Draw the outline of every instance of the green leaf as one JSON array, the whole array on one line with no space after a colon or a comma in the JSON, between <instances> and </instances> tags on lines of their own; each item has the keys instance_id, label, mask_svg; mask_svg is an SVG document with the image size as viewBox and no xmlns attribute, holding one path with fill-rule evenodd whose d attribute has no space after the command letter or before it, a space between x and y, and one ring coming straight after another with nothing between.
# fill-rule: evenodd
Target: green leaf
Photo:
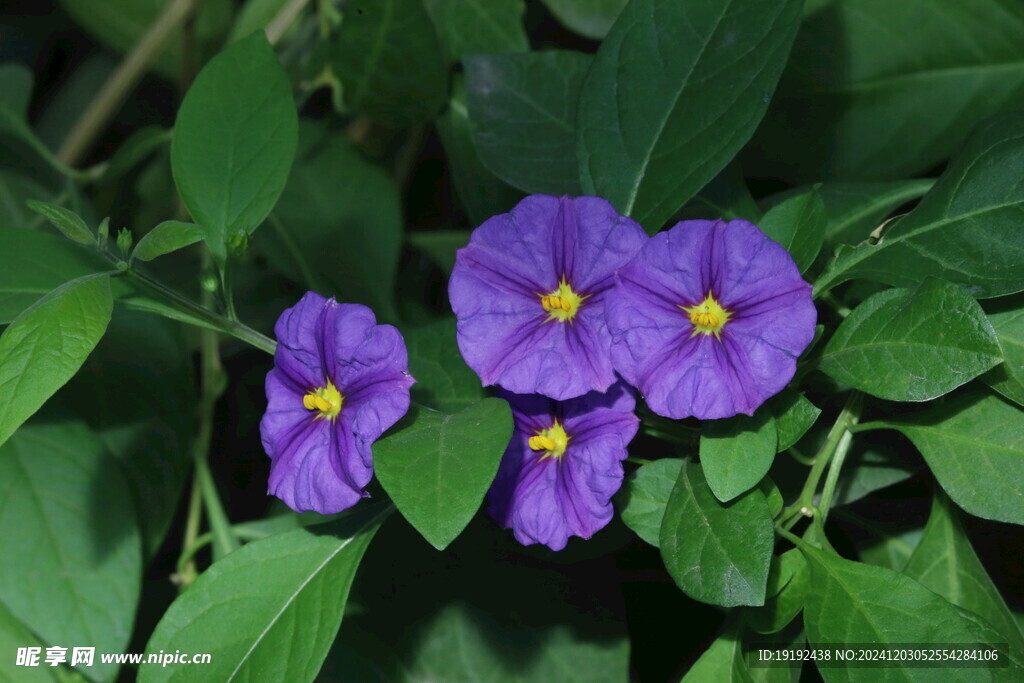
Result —
<instances>
[{"instance_id":1,"label":"green leaf","mask_svg":"<svg viewBox=\"0 0 1024 683\"><path fill-rule=\"evenodd\" d=\"M453 415L420 408L412 423L374 445L375 472L382 485L407 520L437 549L442 550L459 535L475 514L497 472L500 461L512 433L511 413L506 402L496 398L485 398Z\"/></svg>"},{"instance_id":2,"label":"green leaf","mask_svg":"<svg viewBox=\"0 0 1024 683\"><path fill-rule=\"evenodd\" d=\"M777 452L778 438L774 417L766 410L761 410L753 416L739 415L732 418L707 422L705 432L700 436L699 456L708 485L719 501L728 502L757 485L769 470Z\"/></svg>"},{"instance_id":3,"label":"green leaf","mask_svg":"<svg viewBox=\"0 0 1024 683\"><path fill-rule=\"evenodd\" d=\"M8 140L27 148L32 159L41 159L46 165L62 174L72 173L65 165L58 161L46 145L41 142L28 123L28 110L33 84L33 73L22 64L0 64L0 92L6 93L0 105L0 142ZM4 143L5 156L12 155L12 150Z\"/></svg>"},{"instance_id":4,"label":"green leaf","mask_svg":"<svg viewBox=\"0 0 1024 683\"><path fill-rule=\"evenodd\" d=\"M815 292L825 291L847 280L862 278L902 287L913 286L929 275L962 285L976 298L991 298L1024 290L1024 245L1019 228L1019 215L1024 204L1024 185L1016 181L1024 167L1024 114L1002 114L978 126L962 149L918 206L910 213L889 225L878 242L854 247L840 247L826 271L815 284Z\"/></svg>"},{"instance_id":5,"label":"green leaf","mask_svg":"<svg viewBox=\"0 0 1024 683\"><path fill-rule=\"evenodd\" d=\"M560 22L575 32L592 39L600 39L604 38L629 0L541 0Z\"/></svg>"},{"instance_id":6,"label":"green leaf","mask_svg":"<svg viewBox=\"0 0 1024 683\"><path fill-rule=\"evenodd\" d=\"M445 151L456 192L462 206L473 225L478 225L494 215L507 212L522 198L522 194L499 179L484 166L473 143L466 101L465 79L459 73L453 79L452 94L448 107L437 119L435 123ZM411 232L410 240L429 240L436 232ZM454 264L454 250L448 259ZM464 246L468 237L458 246Z\"/></svg>"},{"instance_id":7,"label":"green leaf","mask_svg":"<svg viewBox=\"0 0 1024 683\"><path fill-rule=\"evenodd\" d=\"M8 323L48 292L73 279L106 270L109 266L102 258L57 236L31 230L16 230L0 228L0 252L3 256L3 264L0 268L0 324ZM123 293L128 289L122 282L114 282L112 288L115 294Z\"/></svg>"},{"instance_id":8,"label":"green leaf","mask_svg":"<svg viewBox=\"0 0 1024 683\"><path fill-rule=\"evenodd\" d=\"M165 613L146 646L147 653L182 651L211 653L211 663L203 666L203 677L212 680L314 680L341 623L350 588L362 556L390 507L371 506L342 520L280 534L247 545L212 565ZM169 680L195 680L187 667L149 667L140 667L138 679L144 683Z\"/></svg>"},{"instance_id":9,"label":"green leaf","mask_svg":"<svg viewBox=\"0 0 1024 683\"><path fill-rule=\"evenodd\" d=\"M29 208L46 218L48 222L60 231L65 237L81 244L92 244L96 243L96 238L83 219L73 212L61 206L36 200L28 200L26 203Z\"/></svg>"},{"instance_id":10,"label":"green leaf","mask_svg":"<svg viewBox=\"0 0 1024 683\"><path fill-rule=\"evenodd\" d=\"M221 260L225 259L227 242L254 231L274 206L285 185L295 152L297 131L297 119L289 81L262 31L232 44L205 66L189 89L178 112L171 150L172 172L180 195L195 222L207 230L207 239L212 252Z\"/></svg>"},{"instance_id":11,"label":"green leaf","mask_svg":"<svg viewBox=\"0 0 1024 683\"><path fill-rule=\"evenodd\" d=\"M819 368L837 380L880 398L899 401L924 401L940 396L971 380L1002 361L1001 351L995 333L978 303L958 286L930 278L914 290L892 289L873 295L856 308L843 322L823 350Z\"/></svg>"},{"instance_id":12,"label":"green leaf","mask_svg":"<svg viewBox=\"0 0 1024 683\"><path fill-rule=\"evenodd\" d=\"M825 206L819 193L814 188L796 195L768 210L757 225L767 236L779 243L791 254L801 273L805 272L814 262L824 242L826 218Z\"/></svg>"},{"instance_id":13,"label":"green leaf","mask_svg":"<svg viewBox=\"0 0 1024 683\"><path fill-rule=\"evenodd\" d=\"M910 578L891 570L846 560L802 543L800 547L810 564L812 590L807 591L803 618L809 642L833 644L872 643L880 647L910 643L967 643L978 642L970 624L945 600ZM892 666L872 670L872 681L935 680L934 672L923 668L905 667L899 662L891 662ZM818 669L828 683L862 680L856 668L824 667ZM943 680L979 681L988 679L988 669L943 669Z\"/></svg>"},{"instance_id":14,"label":"green leaf","mask_svg":"<svg viewBox=\"0 0 1024 683\"><path fill-rule=\"evenodd\" d=\"M173 252L202 240L205 234L203 228L194 224L171 220L160 223L144 236L139 242L132 253L131 258L145 261L149 261L160 256Z\"/></svg>"},{"instance_id":15,"label":"green leaf","mask_svg":"<svg viewBox=\"0 0 1024 683\"><path fill-rule=\"evenodd\" d=\"M326 127L304 122L300 131L300 149L289 181L270 219L270 228L263 234L264 253L274 267L292 279L326 295L333 294L341 300L368 304L385 320L394 318L394 282L400 255L403 225L400 198L392 180L384 170L364 159L342 133L329 131Z\"/></svg>"},{"instance_id":16,"label":"green leaf","mask_svg":"<svg viewBox=\"0 0 1024 683\"><path fill-rule=\"evenodd\" d=\"M109 277L105 275L89 275L67 283L44 297L20 314L0 336L0 445L4 442L63 385L76 373L104 333L111 316L112 304Z\"/></svg>"},{"instance_id":17,"label":"green leaf","mask_svg":"<svg viewBox=\"0 0 1024 683\"><path fill-rule=\"evenodd\" d=\"M952 504L946 496L938 492L933 500L931 514L921 540L902 572L954 604L975 613L990 624L1020 652L1024 652L1024 639L1005 602L975 553Z\"/></svg>"},{"instance_id":18,"label":"green leaf","mask_svg":"<svg viewBox=\"0 0 1024 683\"><path fill-rule=\"evenodd\" d=\"M936 478L951 498L962 508L973 515L1005 522L1024 524L1024 489L1020 484L1024 479L1024 413L1017 407L995 396L970 392L963 392L904 422L871 422L872 427L897 429L910 439L922 454Z\"/></svg>"},{"instance_id":19,"label":"green leaf","mask_svg":"<svg viewBox=\"0 0 1024 683\"><path fill-rule=\"evenodd\" d=\"M525 6L523 0L424 0L426 8L437 31L438 36L450 59L456 61L469 54L484 53L525 52L530 48L522 22Z\"/></svg>"},{"instance_id":20,"label":"green leaf","mask_svg":"<svg viewBox=\"0 0 1024 683\"><path fill-rule=\"evenodd\" d=\"M1024 107L1024 10L1019 3L996 0L913 0L895 5L885 0L821 0L810 5L773 105L752 146L761 163L751 168L756 175L814 182L822 179L873 180L907 178L928 170L951 154L975 124L993 114Z\"/></svg>"},{"instance_id":21,"label":"green leaf","mask_svg":"<svg viewBox=\"0 0 1024 683\"><path fill-rule=\"evenodd\" d=\"M432 231L413 232L408 235L408 241L414 247L424 252L449 276L454 268L457 250L467 245L470 237L470 232L465 230L430 230Z\"/></svg>"},{"instance_id":22,"label":"green leaf","mask_svg":"<svg viewBox=\"0 0 1024 683\"><path fill-rule=\"evenodd\" d=\"M359 0L346 4L340 32L332 47L331 63L333 70L341 79L346 107L391 124L401 125L431 119L443 105L446 95L446 66L442 49L422 0Z\"/></svg>"},{"instance_id":23,"label":"green leaf","mask_svg":"<svg viewBox=\"0 0 1024 683\"><path fill-rule=\"evenodd\" d=\"M86 421L93 432L122 464L134 495L146 557L154 557L182 504L182 492L193 464L191 450L195 435L195 418L198 400L193 382L194 367L184 327L155 316L119 308L115 310L105 335L77 374L44 408L68 409ZM145 400L126 400L128 396Z\"/></svg>"},{"instance_id":24,"label":"green leaf","mask_svg":"<svg viewBox=\"0 0 1024 683\"><path fill-rule=\"evenodd\" d=\"M28 683L53 683L57 679L51 668L47 666L29 667L17 665L16 654L19 648L30 647L40 647L40 662L45 662L45 645L0 603L0 651L7 653L0 661L0 679L7 681L16 681Z\"/></svg>"},{"instance_id":25,"label":"green leaf","mask_svg":"<svg viewBox=\"0 0 1024 683\"><path fill-rule=\"evenodd\" d=\"M498 178L527 193L578 194L580 189L577 167L574 157L577 104L581 84L593 60L590 55L567 51L544 51L520 54L478 55L464 59L468 109L474 143L481 161Z\"/></svg>"},{"instance_id":26,"label":"green leaf","mask_svg":"<svg viewBox=\"0 0 1024 683\"><path fill-rule=\"evenodd\" d=\"M804 395L792 389L786 388L768 401L768 408L774 416L778 437L778 452L784 451L797 443L816 421L822 411L812 404Z\"/></svg>"},{"instance_id":27,"label":"green leaf","mask_svg":"<svg viewBox=\"0 0 1024 683\"><path fill-rule=\"evenodd\" d=\"M0 601L47 644L96 646L98 652L125 652L133 627L143 566L137 523L128 485L118 463L81 422L29 423L12 436L0 450L0 527L5 530L0 536ZM93 680L113 679L117 666L100 663L98 655L94 665L81 670Z\"/></svg>"},{"instance_id":28,"label":"green leaf","mask_svg":"<svg viewBox=\"0 0 1024 683\"><path fill-rule=\"evenodd\" d=\"M779 556L773 558L767 582L767 598L763 607L749 611L747 622L756 632L763 634L777 633L790 624L804 606L809 585L809 571L806 560L798 549L793 548Z\"/></svg>"},{"instance_id":29,"label":"green leaf","mask_svg":"<svg viewBox=\"0 0 1024 683\"><path fill-rule=\"evenodd\" d=\"M708 681L729 681L733 683L751 683L752 680L744 658L741 639L741 630L737 628L730 628L715 640L693 665L682 679L682 683L702 683Z\"/></svg>"},{"instance_id":30,"label":"green leaf","mask_svg":"<svg viewBox=\"0 0 1024 683\"><path fill-rule=\"evenodd\" d=\"M625 7L600 48L581 90L577 128L577 155L583 192L608 198L621 212L633 217L653 233L733 158L752 134L763 115L783 67L800 19L801 3L795 0L767 3L756 0L634 0Z\"/></svg>"},{"instance_id":31,"label":"green leaf","mask_svg":"<svg viewBox=\"0 0 1024 683\"><path fill-rule=\"evenodd\" d=\"M57 193L24 174L6 169L0 169L0 227L0 233L11 229L30 228L42 222L40 216L28 208L26 201L30 199L44 199L51 200L55 198Z\"/></svg>"},{"instance_id":32,"label":"green leaf","mask_svg":"<svg viewBox=\"0 0 1024 683\"><path fill-rule=\"evenodd\" d=\"M659 545L661 528L667 504L680 472L681 463L679 459L667 458L645 464L630 474L626 479L619 498L619 505L622 521L646 542L656 547Z\"/></svg>"},{"instance_id":33,"label":"green leaf","mask_svg":"<svg viewBox=\"0 0 1024 683\"><path fill-rule=\"evenodd\" d=\"M1004 362L981 377L991 388L1024 407L1024 306L1011 304L1011 307L988 314L988 318L995 331L1001 347Z\"/></svg>"},{"instance_id":34,"label":"green leaf","mask_svg":"<svg viewBox=\"0 0 1024 683\"><path fill-rule=\"evenodd\" d=\"M924 467L923 461L908 447L901 441L870 439L870 435L865 434L855 439L839 476L833 500L833 506L848 505L874 492L910 478Z\"/></svg>"},{"instance_id":35,"label":"green leaf","mask_svg":"<svg viewBox=\"0 0 1024 683\"><path fill-rule=\"evenodd\" d=\"M774 541L773 522L764 494L755 489L725 505L715 498L699 466L688 462L683 465L665 511L660 537L661 554L667 569L683 592L695 599L726 607L764 604L767 579Z\"/></svg>"},{"instance_id":36,"label":"green leaf","mask_svg":"<svg viewBox=\"0 0 1024 683\"><path fill-rule=\"evenodd\" d=\"M80 25L101 42L117 51L126 52L132 48L164 11L167 6L166 0L59 0L59 4ZM222 41L231 17L232 7L230 0L205 0L197 6L198 13L194 25L194 40L198 41L204 55L210 54L211 49ZM157 56L154 68L170 80L180 77L183 48L190 47L185 45L184 31L179 29L173 32L167 43ZM189 49L196 50L193 44Z\"/></svg>"},{"instance_id":37,"label":"green leaf","mask_svg":"<svg viewBox=\"0 0 1024 683\"><path fill-rule=\"evenodd\" d=\"M824 203L827 218L826 233L826 244L832 247L842 244L857 244L869 238L870 234L891 213L905 203L918 199L934 187L935 179L924 179L877 182L832 182L819 185L819 193Z\"/></svg>"},{"instance_id":38,"label":"green leaf","mask_svg":"<svg viewBox=\"0 0 1024 683\"><path fill-rule=\"evenodd\" d=\"M408 330L404 335L409 357L409 370L417 382L412 388L414 400L435 409L447 412L457 412L478 402L485 395L479 378L464 362L456 344L456 325L454 319L446 319Z\"/></svg>"},{"instance_id":39,"label":"green leaf","mask_svg":"<svg viewBox=\"0 0 1024 683\"><path fill-rule=\"evenodd\" d=\"M693 197L692 204L704 205L712 211L710 218L721 218L730 220L740 218L757 224L763 218L763 213L751 194L740 163L734 159Z\"/></svg>"}]
</instances>

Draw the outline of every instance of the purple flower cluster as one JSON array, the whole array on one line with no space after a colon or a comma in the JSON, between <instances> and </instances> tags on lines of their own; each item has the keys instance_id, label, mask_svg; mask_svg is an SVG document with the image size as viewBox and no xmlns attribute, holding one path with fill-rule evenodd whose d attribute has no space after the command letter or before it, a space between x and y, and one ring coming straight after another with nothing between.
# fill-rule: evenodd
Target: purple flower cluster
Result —
<instances>
[{"instance_id":1,"label":"purple flower cluster","mask_svg":"<svg viewBox=\"0 0 1024 683\"><path fill-rule=\"evenodd\" d=\"M637 431L633 394L618 378L639 389L650 409L665 417L714 419L752 412L793 378L797 358L812 340L817 317L810 292L788 252L747 221L685 221L650 239L633 220L619 215L607 201L596 197L563 198L535 195L522 200L510 213L492 217L474 231L467 247L459 250L448 293L458 322L458 343L464 359L486 385L498 385L513 409L516 428L489 496L491 514L523 543L543 543L558 551L571 535L588 538L611 520L611 498L621 485L626 447Z\"/></svg>"}]
</instances>

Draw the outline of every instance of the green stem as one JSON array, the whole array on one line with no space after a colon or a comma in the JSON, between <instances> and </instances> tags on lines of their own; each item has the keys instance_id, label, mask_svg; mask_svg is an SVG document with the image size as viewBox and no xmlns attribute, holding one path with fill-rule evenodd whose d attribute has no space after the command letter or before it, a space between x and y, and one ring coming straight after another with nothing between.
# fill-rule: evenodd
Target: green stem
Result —
<instances>
[{"instance_id":1,"label":"green stem","mask_svg":"<svg viewBox=\"0 0 1024 683\"><path fill-rule=\"evenodd\" d=\"M634 457L627 457L626 462L642 466L654 462L651 460L642 458Z\"/></svg>"},{"instance_id":2,"label":"green stem","mask_svg":"<svg viewBox=\"0 0 1024 683\"><path fill-rule=\"evenodd\" d=\"M198 571L194 560L195 550L193 549L197 542L203 508L201 491L198 480L194 477L191 493L181 553L177 565L177 571L180 587L186 587L192 584L198 576Z\"/></svg>"},{"instance_id":3,"label":"green stem","mask_svg":"<svg viewBox=\"0 0 1024 683\"><path fill-rule=\"evenodd\" d=\"M853 433L848 428L857 422L859 415L852 412L848 419L848 424L837 446L831 461L819 505L821 523L823 524L827 518L838 481L840 472L853 441Z\"/></svg>"},{"instance_id":4,"label":"green stem","mask_svg":"<svg viewBox=\"0 0 1024 683\"><path fill-rule=\"evenodd\" d=\"M855 390L850 394L844 407L836 419L824 443L814 458L812 467L799 497L795 503L784 510L780 516L779 529L790 529L799 519L800 515L805 515L814 510L815 496L820 482L830 461L839 452L840 467L852 440L848 430L859 418L863 394ZM824 497L821 502L823 514L827 514ZM830 504L832 495L830 491L828 504ZM834 492L835 482L832 483L832 492ZM838 478L838 468L834 477Z\"/></svg>"},{"instance_id":5,"label":"green stem","mask_svg":"<svg viewBox=\"0 0 1024 683\"><path fill-rule=\"evenodd\" d=\"M195 303L156 280L134 269L130 269L124 272L126 276L167 301L174 307L183 312L199 319L227 335L232 336L272 355L276 349L276 342L255 330L237 321L230 320L218 314L206 307Z\"/></svg>"}]
</instances>

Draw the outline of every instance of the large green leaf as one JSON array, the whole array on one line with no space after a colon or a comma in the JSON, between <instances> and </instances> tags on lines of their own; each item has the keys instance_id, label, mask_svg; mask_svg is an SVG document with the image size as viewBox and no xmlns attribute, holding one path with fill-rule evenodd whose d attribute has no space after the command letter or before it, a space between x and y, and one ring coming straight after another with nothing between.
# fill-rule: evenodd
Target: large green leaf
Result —
<instances>
[{"instance_id":1,"label":"large green leaf","mask_svg":"<svg viewBox=\"0 0 1024 683\"><path fill-rule=\"evenodd\" d=\"M887 0L819 0L811 2L771 109L751 148L759 163L750 167L754 174L812 182L824 179L873 180L905 178L926 171L954 151L971 127L989 115L1024 106L1024 6L1007 0L909 0L895 4Z\"/></svg>"},{"instance_id":2,"label":"large green leaf","mask_svg":"<svg viewBox=\"0 0 1024 683\"><path fill-rule=\"evenodd\" d=\"M580 87L593 59L588 54L566 51L543 51L520 54L478 55L464 59L466 73L467 103L474 143L482 162L498 178L528 193L579 194L579 176L574 156L577 107Z\"/></svg>"},{"instance_id":3,"label":"large green leaf","mask_svg":"<svg viewBox=\"0 0 1024 683\"><path fill-rule=\"evenodd\" d=\"M31 230L8 229L0 227L0 252L2 260L0 267L0 324L8 323L47 293L72 279L103 271L109 267L100 257L59 237ZM128 289L123 283L115 282L112 288L115 294L123 293Z\"/></svg>"},{"instance_id":4,"label":"large green leaf","mask_svg":"<svg viewBox=\"0 0 1024 683\"><path fill-rule=\"evenodd\" d=\"M1014 113L993 118L978 126L964 147L917 207L885 230L880 241L853 247L840 247L829 267L815 284L816 291L824 291L848 279L863 278L898 286L913 286L929 275L960 284L975 297L988 298L1024 290L1024 239L1019 228L1019 216L1024 205L1024 185L1018 180L1024 169L1024 114Z\"/></svg>"},{"instance_id":5,"label":"large green leaf","mask_svg":"<svg viewBox=\"0 0 1024 683\"><path fill-rule=\"evenodd\" d=\"M75 377L43 409L69 409L82 418L110 452L120 460L135 498L146 557L153 557L157 553L182 502L182 491L191 468L197 398L192 378L194 370L184 327L159 316L117 308L114 313L106 333Z\"/></svg>"},{"instance_id":6,"label":"large green leaf","mask_svg":"<svg viewBox=\"0 0 1024 683\"><path fill-rule=\"evenodd\" d=\"M727 502L757 485L769 470L777 451L778 439L775 421L769 411L761 410L753 416L740 415L724 420L710 421L700 439L699 454L704 474L712 491L720 501Z\"/></svg>"},{"instance_id":7,"label":"large green leaf","mask_svg":"<svg viewBox=\"0 0 1024 683\"><path fill-rule=\"evenodd\" d=\"M326 127L304 123L301 128L301 142L294 169L262 239L267 257L274 266L292 279L326 295L333 294L341 300L368 304L384 319L392 319L394 284L401 246L402 222L400 199L395 185L384 170L364 159L342 134L329 131Z\"/></svg>"},{"instance_id":8,"label":"large green leaf","mask_svg":"<svg viewBox=\"0 0 1024 683\"><path fill-rule=\"evenodd\" d=\"M666 458L648 463L637 469L626 478L619 499L622 521L639 536L648 543L656 547L659 545L661 528L667 504L680 472L680 460L673 458Z\"/></svg>"},{"instance_id":9,"label":"large green leaf","mask_svg":"<svg viewBox=\"0 0 1024 683\"><path fill-rule=\"evenodd\" d=\"M411 424L374 445L375 470L380 482L403 515L435 548L443 549L458 536L476 513L495 475L512 432L512 421L507 402L496 398L485 398L453 415L419 408Z\"/></svg>"},{"instance_id":10,"label":"large green leaf","mask_svg":"<svg viewBox=\"0 0 1024 683\"><path fill-rule=\"evenodd\" d=\"M1002 349L1004 362L986 374L982 379L990 386L1004 396L1024 407L1024 307L1020 297L1016 297L1013 303L987 315L994 329Z\"/></svg>"},{"instance_id":11,"label":"large green leaf","mask_svg":"<svg viewBox=\"0 0 1024 683\"><path fill-rule=\"evenodd\" d=\"M874 422L871 426L897 429L909 438L923 455L934 475L951 498L967 512L984 518L1024 525L1024 437L1024 413L1018 407L992 395L965 392L906 422Z\"/></svg>"},{"instance_id":12,"label":"large green leaf","mask_svg":"<svg viewBox=\"0 0 1024 683\"><path fill-rule=\"evenodd\" d=\"M990 624L1007 639L1020 654L1024 655L1024 639L1004 600L977 557L959 520L955 508L945 495L938 492L933 501L930 517L921 540L902 572L959 607L972 611Z\"/></svg>"},{"instance_id":13,"label":"large green leaf","mask_svg":"<svg viewBox=\"0 0 1024 683\"><path fill-rule=\"evenodd\" d=\"M814 188L795 195L768 210L756 225L769 237L778 242L791 254L801 273L805 272L814 262L822 246L825 235L826 219L825 206L821 197Z\"/></svg>"},{"instance_id":14,"label":"large green leaf","mask_svg":"<svg viewBox=\"0 0 1024 683\"><path fill-rule=\"evenodd\" d=\"M109 277L105 275L90 275L72 281L51 292L20 314L0 337L0 444L4 443L20 425L77 372L102 336L110 319L112 307Z\"/></svg>"},{"instance_id":15,"label":"large green leaf","mask_svg":"<svg viewBox=\"0 0 1024 683\"><path fill-rule=\"evenodd\" d=\"M42 218L28 208L26 201L30 199L38 199L52 201L57 193L24 174L6 169L0 169L0 227L0 233L12 229L32 227L34 223L42 223Z\"/></svg>"},{"instance_id":16,"label":"large green leaf","mask_svg":"<svg viewBox=\"0 0 1024 683\"><path fill-rule=\"evenodd\" d=\"M349 591L362 556L390 507L370 506L337 522L282 533L247 545L214 564L167 610L147 644L147 653L182 651L211 653L211 663L203 667L203 677L209 680L268 680L313 681L342 622ZM139 681L194 680L195 673L186 667L149 667L139 668Z\"/></svg>"},{"instance_id":17,"label":"large green leaf","mask_svg":"<svg viewBox=\"0 0 1024 683\"><path fill-rule=\"evenodd\" d=\"M456 327L454 319L446 319L408 330L405 335L409 358L409 370L417 382L412 388L414 400L435 409L450 412L456 412L478 402L484 395L480 379L464 362L456 344Z\"/></svg>"},{"instance_id":18,"label":"large green leaf","mask_svg":"<svg viewBox=\"0 0 1024 683\"><path fill-rule=\"evenodd\" d=\"M980 375L1002 361L1002 354L995 333L978 303L958 286L930 278L914 290L892 289L877 293L862 303L845 319L824 349L820 363L820 369L839 381L881 398L900 401L923 401L942 395Z\"/></svg>"},{"instance_id":19,"label":"large green leaf","mask_svg":"<svg viewBox=\"0 0 1024 683\"><path fill-rule=\"evenodd\" d=\"M491 216L509 211L521 198L522 194L498 178L485 167L473 143L470 121L466 101L465 79L459 74L454 77L451 97L447 109L436 119L436 126L447 156L449 169L456 192L463 208L473 226L479 225ZM410 239L429 239L436 231L411 233ZM464 246L468 241L468 236L456 247ZM454 263L454 248L448 260Z\"/></svg>"},{"instance_id":20,"label":"large green leaf","mask_svg":"<svg viewBox=\"0 0 1024 683\"><path fill-rule=\"evenodd\" d=\"M45 645L21 622L16 618L0 603L0 651L7 653L0 661L0 679L7 681L16 681L28 683L52 683L57 680L56 675L49 666L29 667L17 664L16 654L20 648L31 647L40 648L39 662L43 662L45 658Z\"/></svg>"},{"instance_id":21,"label":"large green leaf","mask_svg":"<svg viewBox=\"0 0 1024 683\"><path fill-rule=\"evenodd\" d=\"M423 0L436 29L438 36L450 59L458 60L466 55L482 53L525 52L530 48L522 22L525 6L523 0Z\"/></svg>"},{"instance_id":22,"label":"large green leaf","mask_svg":"<svg viewBox=\"0 0 1024 683\"><path fill-rule=\"evenodd\" d=\"M881 182L832 182L821 184L819 190L826 210L826 244L833 247L843 243L858 244L868 239L870 235L890 213L905 203L918 199L930 190L935 183L934 179L918 179Z\"/></svg>"},{"instance_id":23,"label":"large green leaf","mask_svg":"<svg viewBox=\"0 0 1024 683\"><path fill-rule=\"evenodd\" d=\"M851 644L870 644L880 647L891 644L897 646L909 643L967 643L979 642L971 624L947 601L908 577L886 568L872 566L844 559L834 554L800 544L811 568L812 589L807 591L804 612L804 622L809 642L845 647ZM888 668L871 669L871 681L895 681L936 680L935 672L925 668L907 667L895 660ZM990 681L990 671L986 669L943 668L941 681ZM863 680L862 669L841 667L820 667L819 671L828 683Z\"/></svg>"},{"instance_id":24,"label":"large green leaf","mask_svg":"<svg viewBox=\"0 0 1024 683\"><path fill-rule=\"evenodd\" d=\"M333 45L331 58L334 71L342 81L344 101L347 107L392 124L400 124L429 119L442 107L446 94L446 72L444 54L422 0L355 0L346 4L340 32Z\"/></svg>"},{"instance_id":25,"label":"large green leaf","mask_svg":"<svg viewBox=\"0 0 1024 683\"><path fill-rule=\"evenodd\" d=\"M5 531L0 537L0 601L48 644L96 646L98 652L123 652L127 647L134 622L142 571L141 549L137 522L128 485L119 464L82 422L34 422L21 428L0 450L0 527ZM81 671L96 680L113 678L117 666L100 662L98 655L94 665Z\"/></svg>"},{"instance_id":26,"label":"large green leaf","mask_svg":"<svg viewBox=\"0 0 1024 683\"><path fill-rule=\"evenodd\" d=\"M561 23L579 34L594 39L604 38L629 0L541 0Z\"/></svg>"},{"instance_id":27,"label":"large green leaf","mask_svg":"<svg viewBox=\"0 0 1024 683\"><path fill-rule=\"evenodd\" d=\"M767 598L763 607L751 611L747 619L751 627L759 633L766 634L779 632L789 624L804 606L809 582L809 570L805 559L798 549L794 548L773 559L767 583Z\"/></svg>"},{"instance_id":28,"label":"large green leaf","mask_svg":"<svg viewBox=\"0 0 1024 683\"><path fill-rule=\"evenodd\" d=\"M683 592L698 600L727 607L742 605L762 605L765 599L766 585L774 541L772 518L764 494L757 488L726 504L721 503L713 494L705 479L700 466L688 462L683 465L665 511L660 537L661 554L667 569Z\"/></svg>"},{"instance_id":29,"label":"large green leaf","mask_svg":"<svg viewBox=\"0 0 1024 683\"><path fill-rule=\"evenodd\" d=\"M654 232L731 160L751 135L763 115L787 57L800 17L800 2L793 0L766 3L758 0L634 0L625 7L601 46L581 90L577 128L577 155L583 192L607 198L620 210Z\"/></svg>"},{"instance_id":30,"label":"large green leaf","mask_svg":"<svg viewBox=\"0 0 1024 683\"><path fill-rule=\"evenodd\" d=\"M209 62L196 78L178 110L171 150L171 161L174 179L180 195L195 222L208 231L207 239L212 252L221 259L225 258L227 244L242 240L259 226L275 204L285 185L295 152L297 119L290 83L263 33L258 32L231 45Z\"/></svg>"}]
</instances>

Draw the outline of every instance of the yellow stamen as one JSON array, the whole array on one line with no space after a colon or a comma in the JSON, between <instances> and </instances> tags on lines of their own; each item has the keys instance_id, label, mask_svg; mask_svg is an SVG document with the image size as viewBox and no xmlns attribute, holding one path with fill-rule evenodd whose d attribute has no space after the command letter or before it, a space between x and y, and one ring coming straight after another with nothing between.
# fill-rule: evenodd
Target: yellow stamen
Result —
<instances>
[{"instance_id":1,"label":"yellow stamen","mask_svg":"<svg viewBox=\"0 0 1024 683\"><path fill-rule=\"evenodd\" d=\"M731 313L725 309L716 301L710 291L701 303L689 307L679 306L682 310L688 314L693 327L692 336L699 334L713 334L719 341L721 337L721 331L731 317Z\"/></svg>"},{"instance_id":2,"label":"yellow stamen","mask_svg":"<svg viewBox=\"0 0 1024 683\"><path fill-rule=\"evenodd\" d=\"M306 409L311 411L315 410L320 412L314 419L327 419L334 420L340 412L344 401L344 397L332 382L328 381L326 386L320 387L303 396L303 405Z\"/></svg>"},{"instance_id":3,"label":"yellow stamen","mask_svg":"<svg viewBox=\"0 0 1024 683\"><path fill-rule=\"evenodd\" d=\"M583 301L587 299L589 295L582 296L574 291L563 275L556 290L547 294L538 294L543 310L549 314L546 322L557 320L561 322L569 322L574 319Z\"/></svg>"},{"instance_id":4,"label":"yellow stamen","mask_svg":"<svg viewBox=\"0 0 1024 683\"><path fill-rule=\"evenodd\" d=\"M535 451L544 451L544 455L541 456L541 460L548 458L560 459L565 453L570 438L563 427L558 421L554 421L551 427L546 429L540 430L536 435L529 438L528 443L529 447Z\"/></svg>"}]
</instances>

